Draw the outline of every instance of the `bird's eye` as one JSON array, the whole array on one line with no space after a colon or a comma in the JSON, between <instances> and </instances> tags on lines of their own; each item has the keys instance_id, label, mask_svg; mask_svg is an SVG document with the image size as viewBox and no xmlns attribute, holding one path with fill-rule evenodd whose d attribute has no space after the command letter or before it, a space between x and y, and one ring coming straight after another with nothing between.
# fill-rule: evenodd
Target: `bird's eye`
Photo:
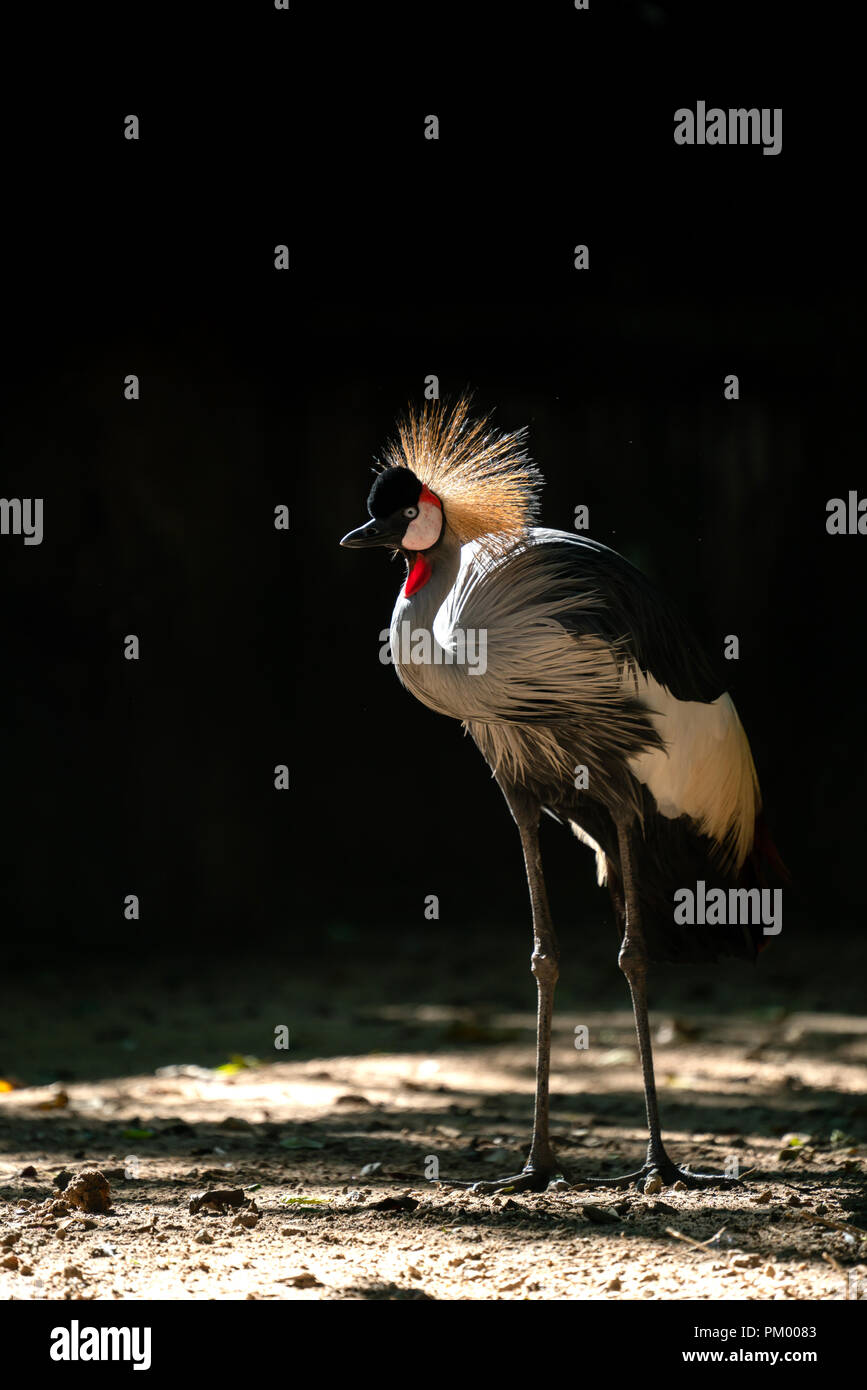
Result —
<instances>
[{"instance_id":1,"label":"bird's eye","mask_svg":"<svg viewBox=\"0 0 867 1390\"><path fill-rule=\"evenodd\" d=\"M418 508L414 506L411 506L404 509L403 514L407 519L413 519L418 516Z\"/></svg>"}]
</instances>

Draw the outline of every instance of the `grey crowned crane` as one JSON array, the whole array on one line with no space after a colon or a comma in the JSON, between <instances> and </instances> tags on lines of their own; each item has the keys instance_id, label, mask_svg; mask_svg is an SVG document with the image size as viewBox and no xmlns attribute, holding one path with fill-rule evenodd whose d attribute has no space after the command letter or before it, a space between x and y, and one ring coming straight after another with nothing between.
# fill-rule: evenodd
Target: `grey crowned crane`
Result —
<instances>
[{"instance_id":1,"label":"grey crowned crane","mask_svg":"<svg viewBox=\"0 0 867 1390\"><path fill-rule=\"evenodd\" d=\"M496 434L485 420L470 421L465 399L450 409L432 404L402 420L367 499L371 520L342 539L343 547L385 546L402 553L409 567L391 618L391 651L401 683L431 709L461 721L489 764L519 829L534 923L531 966L538 992L535 1115L530 1153L521 1175L471 1185L476 1190L542 1190L558 1172L549 1137L548 1104L552 1006L559 969L559 949L549 909L538 838L541 811L570 826L579 840L595 852L599 885L608 885L619 929L619 962L631 992L644 1085L649 1138L646 1161L639 1172L599 1183L727 1185L734 1180L677 1168L663 1146L654 1079L646 985L649 962L706 962L725 955L754 959L763 942L760 926L678 925L673 906L674 891L703 880L707 889L755 886L776 854L761 832L759 787L748 741L730 696L721 689L691 633L663 596L624 558L601 544L564 532L533 527L542 477L524 453L525 432ZM482 640L486 643L486 663L459 659Z\"/></svg>"}]
</instances>

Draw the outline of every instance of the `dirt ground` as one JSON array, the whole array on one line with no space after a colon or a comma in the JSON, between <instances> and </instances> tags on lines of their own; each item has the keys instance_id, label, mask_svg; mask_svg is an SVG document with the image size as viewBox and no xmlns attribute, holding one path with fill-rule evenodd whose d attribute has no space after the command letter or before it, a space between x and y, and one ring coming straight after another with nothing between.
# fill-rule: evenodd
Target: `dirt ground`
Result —
<instances>
[{"instance_id":1,"label":"dirt ground","mask_svg":"<svg viewBox=\"0 0 867 1390\"><path fill-rule=\"evenodd\" d=\"M592 1190L580 1179L629 1171L643 1156L642 1100L632 1022L610 952L598 951L560 991L553 1060L552 1132L570 1187L537 1195L478 1195L425 1180L490 1178L520 1169L528 1140L533 1084L533 993L522 940L479 942L459 973L448 944L396 954L377 933L364 937L338 928L302 962L191 960L164 967L123 961L92 975L69 963L46 962L5 995L0 1034L6 1088L0 1096L0 1294L7 1299L759 1299L837 1299L867 1295L867 1022L859 1013L859 961L827 963L819 941L757 973L687 973L659 985L653 1021L663 1119L671 1153L697 1170L738 1166L744 1185L733 1192ZM63 1197L69 1174L100 1171L111 1187L107 1212L84 1210ZM221 1206L196 1203L209 1188L232 1193ZM589 1028L590 1048L573 1046L578 1024ZM288 1029L288 1050L274 1050L275 1029Z\"/></svg>"}]
</instances>

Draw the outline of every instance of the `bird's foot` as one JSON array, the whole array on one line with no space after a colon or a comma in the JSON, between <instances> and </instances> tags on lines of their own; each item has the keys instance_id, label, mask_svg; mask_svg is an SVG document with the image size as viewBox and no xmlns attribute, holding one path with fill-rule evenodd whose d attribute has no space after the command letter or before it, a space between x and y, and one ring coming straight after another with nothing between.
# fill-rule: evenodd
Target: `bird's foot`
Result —
<instances>
[{"instance_id":1,"label":"bird's foot","mask_svg":"<svg viewBox=\"0 0 867 1390\"><path fill-rule=\"evenodd\" d=\"M739 1179L722 1175L691 1172L687 1167L679 1167L664 1153L656 1157L649 1157L640 1169L632 1173L613 1178L597 1178L583 1179L578 1185L586 1185L594 1187L605 1186L617 1188L635 1187L647 1193L652 1194L680 1183L690 1190L719 1188L732 1189L741 1186Z\"/></svg>"},{"instance_id":2,"label":"bird's foot","mask_svg":"<svg viewBox=\"0 0 867 1390\"><path fill-rule=\"evenodd\" d=\"M481 1194L500 1193L506 1195L516 1192L544 1192L552 1181L563 1178L556 1166L528 1164L520 1174L502 1178L472 1182L439 1180L438 1186L457 1188Z\"/></svg>"}]
</instances>

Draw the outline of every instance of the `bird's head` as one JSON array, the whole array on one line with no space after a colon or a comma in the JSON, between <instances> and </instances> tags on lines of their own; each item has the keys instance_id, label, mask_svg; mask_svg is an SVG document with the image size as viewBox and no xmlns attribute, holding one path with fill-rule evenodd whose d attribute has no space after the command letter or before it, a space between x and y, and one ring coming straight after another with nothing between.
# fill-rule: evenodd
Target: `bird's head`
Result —
<instances>
[{"instance_id":1,"label":"bird's head","mask_svg":"<svg viewBox=\"0 0 867 1390\"><path fill-rule=\"evenodd\" d=\"M387 546L407 552L419 552L431 549L441 537L444 522L442 505L439 498L408 468L393 466L379 473L367 499L370 521L343 537L340 544L349 548Z\"/></svg>"},{"instance_id":2,"label":"bird's head","mask_svg":"<svg viewBox=\"0 0 867 1390\"><path fill-rule=\"evenodd\" d=\"M435 551L450 551L447 539L459 546L475 540L492 551L499 551L524 537L536 514L541 477L524 452L524 431L503 435L493 430L486 419L469 420L469 402L465 397L451 407L429 402L421 412L412 410L399 424L397 436L384 455L382 471L378 474L367 500L371 520L343 538L341 544L347 547L388 546L403 553L410 569L405 592L408 596L427 582L436 563Z\"/></svg>"},{"instance_id":3,"label":"bird's head","mask_svg":"<svg viewBox=\"0 0 867 1390\"><path fill-rule=\"evenodd\" d=\"M442 535L445 524L442 505L438 497L406 466L390 466L379 473L368 497L367 505L372 520L343 537L341 544L346 547L388 546L402 551L407 561L408 573L404 592L407 598L426 584L432 573L429 552L436 546Z\"/></svg>"}]
</instances>

